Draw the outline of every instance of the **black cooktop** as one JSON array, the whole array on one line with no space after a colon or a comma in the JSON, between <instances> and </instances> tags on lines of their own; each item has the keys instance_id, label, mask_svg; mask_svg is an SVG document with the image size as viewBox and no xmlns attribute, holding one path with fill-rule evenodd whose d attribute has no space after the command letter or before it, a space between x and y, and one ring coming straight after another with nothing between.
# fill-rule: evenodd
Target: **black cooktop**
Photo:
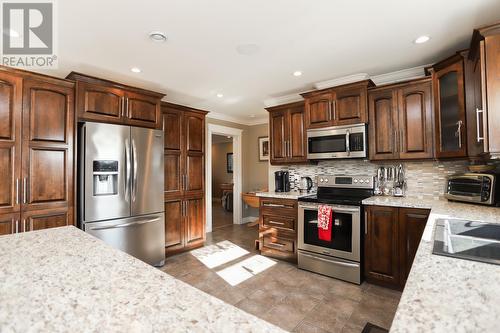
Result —
<instances>
[{"instance_id":1,"label":"black cooktop","mask_svg":"<svg viewBox=\"0 0 500 333\"><path fill-rule=\"evenodd\" d=\"M309 202L327 204L352 205L361 206L363 200L372 196L373 196L373 190L359 189L346 189L338 188L334 189L330 188L319 188L317 194L299 198L298 200L302 202Z\"/></svg>"}]
</instances>

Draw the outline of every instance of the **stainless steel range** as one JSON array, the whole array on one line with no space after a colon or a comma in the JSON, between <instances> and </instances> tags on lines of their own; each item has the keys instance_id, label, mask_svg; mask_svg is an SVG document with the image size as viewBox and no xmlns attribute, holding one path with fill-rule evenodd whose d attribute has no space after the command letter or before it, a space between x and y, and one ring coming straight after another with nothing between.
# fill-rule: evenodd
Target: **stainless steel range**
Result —
<instances>
[{"instance_id":1,"label":"stainless steel range","mask_svg":"<svg viewBox=\"0 0 500 333\"><path fill-rule=\"evenodd\" d=\"M361 237L364 225L363 216L362 200L373 195L374 183L374 177L366 175L360 176L317 176L318 190L316 195L299 198L298 225L298 267L325 275L359 284L361 283L361 257L362 241ZM331 206L333 210L332 236L330 241L321 240L318 236L318 208L319 204Z\"/></svg>"}]
</instances>

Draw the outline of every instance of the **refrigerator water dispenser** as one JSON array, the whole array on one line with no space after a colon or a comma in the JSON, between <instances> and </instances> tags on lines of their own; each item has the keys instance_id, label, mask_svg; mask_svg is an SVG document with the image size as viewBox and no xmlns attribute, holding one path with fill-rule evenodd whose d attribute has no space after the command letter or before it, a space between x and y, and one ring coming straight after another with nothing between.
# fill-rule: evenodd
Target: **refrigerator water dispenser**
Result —
<instances>
[{"instance_id":1,"label":"refrigerator water dispenser","mask_svg":"<svg viewBox=\"0 0 500 333\"><path fill-rule=\"evenodd\" d=\"M96 196L117 195L118 191L118 161L106 160L102 160L98 161L94 160L93 163L93 195Z\"/></svg>"}]
</instances>

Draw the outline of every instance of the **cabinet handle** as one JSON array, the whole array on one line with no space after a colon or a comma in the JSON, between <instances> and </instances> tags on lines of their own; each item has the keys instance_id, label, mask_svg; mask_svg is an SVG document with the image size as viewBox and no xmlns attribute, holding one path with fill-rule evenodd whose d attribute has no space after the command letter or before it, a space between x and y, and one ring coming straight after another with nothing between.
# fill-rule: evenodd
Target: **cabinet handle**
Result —
<instances>
[{"instance_id":1,"label":"cabinet handle","mask_svg":"<svg viewBox=\"0 0 500 333\"><path fill-rule=\"evenodd\" d=\"M404 152L403 137L403 132L401 129L399 132L400 136L399 134L399 140L400 152Z\"/></svg>"},{"instance_id":2,"label":"cabinet handle","mask_svg":"<svg viewBox=\"0 0 500 333\"><path fill-rule=\"evenodd\" d=\"M26 219L23 220L24 228L24 232L25 232L29 231L28 227L28 223Z\"/></svg>"},{"instance_id":3,"label":"cabinet handle","mask_svg":"<svg viewBox=\"0 0 500 333\"><path fill-rule=\"evenodd\" d=\"M283 204L278 204L268 203L264 203L263 206L268 207L284 208L287 208L287 206Z\"/></svg>"},{"instance_id":4,"label":"cabinet handle","mask_svg":"<svg viewBox=\"0 0 500 333\"><path fill-rule=\"evenodd\" d=\"M331 106L332 104L332 114L333 112L332 120L336 120L336 100L333 100Z\"/></svg>"},{"instance_id":5,"label":"cabinet handle","mask_svg":"<svg viewBox=\"0 0 500 333\"><path fill-rule=\"evenodd\" d=\"M346 138L345 136L346 142L346 152L349 157L350 153L350 130L347 130L346 133Z\"/></svg>"},{"instance_id":6,"label":"cabinet handle","mask_svg":"<svg viewBox=\"0 0 500 333\"><path fill-rule=\"evenodd\" d=\"M291 144L290 140L286 141L288 142L288 146L289 152L288 157L292 157L292 151Z\"/></svg>"},{"instance_id":7,"label":"cabinet handle","mask_svg":"<svg viewBox=\"0 0 500 333\"><path fill-rule=\"evenodd\" d=\"M19 178L17 178L16 181L16 200L15 198L16 202L16 205L19 205L19 200L20 202L19 196L20 192L19 194Z\"/></svg>"},{"instance_id":8,"label":"cabinet handle","mask_svg":"<svg viewBox=\"0 0 500 333\"><path fill-rule=\"evenodd\" d=\"M19 233L19 220L16 219L15 224L15 233Z\"/></svg>"},{"instance_id":9,"label":"cabinet handle","mask_svg":"<svg viewBox=\"0 0 500 333\"><path fill-rule=\"evenodd\" d=\"M364 214L365 218L364 223L365 228L364 232L366 236L367 234L367 213L365 210Z\"/></svg>"},{"instance_id":10,"label":"cabinet handle","mask_svg":"<svg viewBox=\"0 0 500 333\"><path fill-rule=\"evenodd\" d=\"M285 245L286 244L272 242L269 244L275 246L280 247L284 247Z\"/></svg>"},{"instance_id":11,"label":"cabinet handle","mask_svg":"<svg viewBox=\"0 0 500 333\"><path fill-rule=\"evenodd\" d=\"M26 204L27 202L27 178L25 178L27 177L23 178L23 203Z\"/></svg>"},{"instance_id":12,"label":"cabinet handle","mask_svg":"<svg viewBox=\"0 0 500 333\"><path fill-rule=\"evenodd\" d=\"M284 224L286 223L280 222L269 220L269 222L267 223L271 224L282 225L286 225Z\"/></svg>"},{"instance_id":13,"label":"cabinet handle","mask_svg":"<svg viewBox=\"0 0 500 333\"><path fill-rule=\"evenodd\" d=\"M398 152L399 151L398 146L398 139L397 130L394 130L393 139L394 148L394 152Z\"/></svg>"},{"instance_id":14,"label":"cabinet handle","mask_svg":"<svg viewBox=\"0 0 500 333\"><path fill-rule=\"evenodd\" d=\"M127 116L125 117L130 118L129 109L128 111L129 106L129 102L128 98L125 98L124 116Z\"/></svg>"},{"instance_id":15,"label":"cabinet handle","mask_svg":"<svg viewBox=\"0 0 500 333\"><path fill-rule=\"evenodd\" d=\"M484 111L479 109L480 108L476 108L476 119L477 137L477 143L479 143L482 141L484 141L484 132L482 137L481 135L480 137L480 132L479 115L481 114L484 122Z\"/></svg>"},{"instance_id":16,"label":"cabinet handle","mask_svg":"<svg viewBox=\"0 0 500 333\"><path fill-rule=\"evenodd\" d=\"M457 132L459 148L461 149L462 147L462 138L461 134L462 130L462 122L463 124L462 120L459 120L457 123L458 129L457 127Z\"/></svg>"}]
</instances>

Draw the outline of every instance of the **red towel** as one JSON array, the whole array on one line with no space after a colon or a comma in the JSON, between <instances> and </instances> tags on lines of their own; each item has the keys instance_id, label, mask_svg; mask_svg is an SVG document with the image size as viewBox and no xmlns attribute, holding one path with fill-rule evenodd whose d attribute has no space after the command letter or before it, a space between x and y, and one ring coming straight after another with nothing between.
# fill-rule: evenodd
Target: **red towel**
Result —
<instances>
[{"instance_id":1,"label":"red towel","mask_svg":"<svg viewBox=\"0 0 500 333\"><path fill-rule=\"evenodd\" d=\"M333 210L331 206L323 205L318 205L318 239L325 241L331 241L332 232Z\"/></svg>"}]
</instances>

